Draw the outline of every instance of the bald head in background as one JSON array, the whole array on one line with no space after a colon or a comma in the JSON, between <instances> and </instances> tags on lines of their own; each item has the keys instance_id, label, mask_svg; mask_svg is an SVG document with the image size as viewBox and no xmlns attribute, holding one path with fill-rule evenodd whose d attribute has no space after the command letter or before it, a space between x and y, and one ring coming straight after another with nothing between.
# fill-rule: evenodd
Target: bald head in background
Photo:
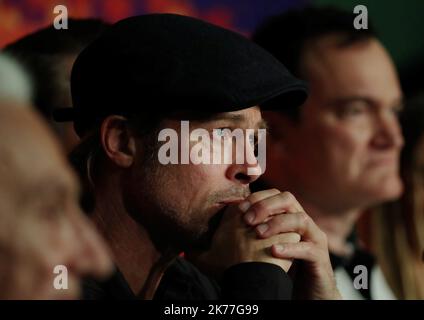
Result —
<instances>
[{"instance_id":1,"label":"bald head in background","mask_svg":"<svg viewBox=\"0 0 424 320\"><path fill-rule=\"evenodd\" d=\"M44 121L35 112L30 104L31 96L31 83L23 68L11 57L0 53L0 235L0 299L59 299L77 298L79 294L79 281L82 276L88 274L101 277L110 273L111 265L108 254L102 242L78 208L78 187L75 177L66 160L58 143ZM54 269L58 265L65 265L68 271L68 290L56 290L53 285L55 276Z\"/></svg>"},{"instance_id":2,"label":"bald head in background","mask_svg":"<svg viewBox=\"0 0 424 320\"><path fill-rule=\"evenodd\" d=\"M0 254L0 299L62 299L77 298L80 292L79 281L83 275L105 276L112 270L108 254L102 242L78 207L78 187L76 179L51 132L47 129L42 120L29 107L15 103L0 103L0 167ZM63 265L67 267L68 275L68 290L58 290L54 288L54 280L58 275L53 272L56 265Z\"/></svg>"},{"instance_id":3,"label":"bald head in background","mask_svg":"<svg viewBox=\"0 0 424 320\"><path fill-rule=\"evenodd\" d=\"M22 66L12 57L6 54L0 54L0 101L14 101L20 103L21 106L29 103L31 99L32 95L31 82L26 72Z\"/></svg>"}]
</instances>

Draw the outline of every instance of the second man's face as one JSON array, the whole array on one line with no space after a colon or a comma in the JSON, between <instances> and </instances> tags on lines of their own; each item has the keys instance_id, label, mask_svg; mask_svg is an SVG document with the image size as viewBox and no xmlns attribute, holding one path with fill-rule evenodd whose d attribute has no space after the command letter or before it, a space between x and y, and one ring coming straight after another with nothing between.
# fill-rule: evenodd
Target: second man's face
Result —
<instances>
[{"instance_id":1,"label":"second man's face","mask_svg":"<svg viewBox=\"0 0 424 320\"><path fill-rule=\"evenodd\" d=\"M287 160L291 165L283 170L292 170L298 180L299 187L311 201L324 205L329 209L339 210L346 206L369 205L398 197L403 190L398 171L400 152L403 142L397 116L402 103L402 94L396 73L390 57L378 41L372 40L360 42L344 49L332 45L333 38L329 37L322 40L316 49L305 54L304 63L311 90L309 99L303 107L302 119L298 125L294 125L287 139Z\"/></svg>"}]
</instances>

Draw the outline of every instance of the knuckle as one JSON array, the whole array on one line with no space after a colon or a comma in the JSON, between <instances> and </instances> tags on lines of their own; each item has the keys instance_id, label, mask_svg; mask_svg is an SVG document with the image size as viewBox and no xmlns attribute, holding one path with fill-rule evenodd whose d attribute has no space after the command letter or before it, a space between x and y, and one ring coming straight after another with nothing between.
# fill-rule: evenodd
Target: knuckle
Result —
<instances>
[{"instance_id":1,"label":"knuckle","mask_svg":"<svg viewBox=\"0 0 424 320\"><path fill-rule=\"evenodd\" d=\"M313 248L312 244L308 242L307 241L304 245L304 250L307 252L311 253L313 250L312 250Z\"/></svg>"},{"instance_id":2,"label":"knuckle","mask_svg":"<svg viewBox=\"0 0 424 320\"><path fill-rule=\"evenodd\" d=\"M281 195L286 199L289 201L291 201L296 200L293 194L289 192L285 191L287 192L283 192Z\"/></svg>"},{"instance_id":3,"label":"knuckle","mask_svg":"<svg viewBox=\"0 0 424 320\"><path fill-rule=\"evenodd\" d=\"M324 246L327 247L328 245L328 238L326 233L321 230L320 231L320 239Z\"/></svg>"},{"instance_id":4,"label":"knuckle","mask_svg":"<svg viewBox=\"0 0 424 320\"><path fill-rule=\"evenodd\" d=\"M275 231L275 230L279 229L279 228L281 224L279 217L271 217L266 223L271 231Z\"/></svg>"},{"instance_id":5,"label":"knuckle","mask_svg":"<svg viewBox=\"0 0 424 320\"><path fill-rule=\"evenodd\" d=\"M310 222L310 218L309 217L305 212L299 212L297 215L299 224L302 226L307 227Z\"/></svg>"},{"instance_id":6,"label":"knuckle","mask_svg":"<svg viewBox=\"0 0 424 320\"><path fill-rule=\"evenodd\" d=\"M294 233L283 233L278 235L277 240L278 242L283 244L284 243L296 243L299 241L295 241L298 239L292 234Z\"/></svg>"},{"instance_id":7,"label":"knuckle","mask_svg":"<svg viewBox=\"0 0 424 320\"><path fill-rule=\"evenodd\" d=\"M261 201L256 203L252 206L252 210L254 210L256 214L260 215L264 215L265 214L269 211L269 207L268 206L265 202Z\"/></svg>"},{"instance_id":8,"label":"knuckle","mask_svg":"<svg viewBox=\"0 0 424 320\"><path fill-rule=\"evenodd\" d=\"M251 203L253 203L257 201L258 201L258 197L260 197L256 194L258 193L253 193L249 195L246 200L247 200Z\"/></svg>"},{"instance_id":9,"label":"knuckle","mask_svg":"<svg viewBox=\"0 0 424 320\"><path fill-rule=\"evenodd\" d=\"M303 247L303 249L307 255L308 255L314 258L315 259L316 259L317 253L315 249L314 251L314 247L311 243L307 242L306 242Z\"/></svg>"},{"instance_id":10,"label":"knuckle","mask_svg":"<svg viewBox=\"0 0 424 320\"><path fill-rule=\"evenodd\" d=\"M284 232L283 234L286 234L286 230L287 231L283 224L283 217L279 216L273 216L272 218L267 221L268 226L269 228L266 233L270 233L274 234Z\"/></svg>"},{"instance_id":11,"label":"knuckle","mask_svg":"<svg viewBox=\"0 0 424 320\"><path fill-rule=\"evenodd\" d=\"M288 242L294 243L298 243L301 239L301 236L297 233L291 232L293 233L288 233L287 236L288 234L287 238Z\"/></svg>"}]
</instances>

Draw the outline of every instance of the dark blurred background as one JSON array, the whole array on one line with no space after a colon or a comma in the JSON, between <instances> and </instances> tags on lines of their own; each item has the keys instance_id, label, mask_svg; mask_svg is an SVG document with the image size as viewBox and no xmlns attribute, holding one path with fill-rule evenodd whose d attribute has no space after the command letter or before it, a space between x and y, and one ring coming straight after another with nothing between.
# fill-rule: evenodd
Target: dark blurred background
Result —
<instances>
[{"instance_id":1,"label":"dark blurred background","mask_svg":"<svg viewBox=\"0 0 424 320\"><path fill-rule=\"evenodd\" d=\"M69 16L78 18L99 17L109 22L113 22L128 16L146 13L159 12L170 12L198 17L211 22L240 32L247 35L267 16L281 12L288 8L299 7L309 4L320 6L325 5L333 5L352 11L355 6L359 4L367 6L370 17L381 39L394 58L401 76L402 83L407 97L422 89L422 81L420 77L424 70L424 18L424 1L420 0L369 0L365 1L345 0L88 0L0 0L0 47L40 28L52 24L54 17L53 8L60 3L67 6Z\"/></svg>"}]
</instances>

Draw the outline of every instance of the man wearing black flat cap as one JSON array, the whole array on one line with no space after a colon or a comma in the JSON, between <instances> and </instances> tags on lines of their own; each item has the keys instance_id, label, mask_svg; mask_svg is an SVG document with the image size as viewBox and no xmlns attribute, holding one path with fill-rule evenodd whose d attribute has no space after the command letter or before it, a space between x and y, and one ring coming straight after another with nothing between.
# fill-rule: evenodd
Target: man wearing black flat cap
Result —
<instances>
[{"instance_id":1,"label":"man wearing black flat cap","mask_svg":"<svg viewBox=\"0 0 424 320\"><path fill-rule=\"evenodd\" d=\"M309 269L293 282L296 290L307 280L308 288L301 292L304 298L331 299L339 297L333 278L325 237L290 193L273 189L251 194L248 185L262 173L256 155L254 134L265 127L259 107L269 109L299 106L307 96L305 85L290 75L284 67L265 51L238 34L192 18L169 14L155 14L125 19L115 24L80 54L73 68L71 82L73 108L56 115L58 120L73 120L76 131L82 140L71 156L81 175L85 189L92 197L85 197L84 204L95 224L110 246L117 269L115 276L106 283L87 281L85 298L204 299L234 298L245 299L291 299L293 283L286 273L295 259L307 260ZM227 143L236 129L248 134L245 145ZM224 161L225 154L233 156L241 150L247 161ZM213 149L207 149L212 138L220 137ZM197 161L211 157L214 162ZM177 258L182 251L186 258ZM193 140L194 131L200 134Z\"/></svg>"}]
</instances>

